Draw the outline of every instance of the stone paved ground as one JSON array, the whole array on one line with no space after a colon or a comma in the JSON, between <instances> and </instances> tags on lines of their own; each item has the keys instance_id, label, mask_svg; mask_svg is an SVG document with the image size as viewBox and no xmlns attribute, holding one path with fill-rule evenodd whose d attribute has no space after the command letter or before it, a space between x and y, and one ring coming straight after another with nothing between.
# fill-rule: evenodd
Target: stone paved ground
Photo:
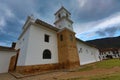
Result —
<instances>
[{"instance_id":1,"label":"stone paved ground","mask_svg":"<svg viewBox=\"0 0 120 80\"><path fill-rule=\"evenodd\" d=\"M0 80L17 80L17 79L8 73L2 73L4 74L0 74Z\"/></svg>"},{"instance_id":2,"label":"stone paved ground","mask_svg":"<svg viewBox=\"0 0 120 80\"><path fill-rule=\"evenodd\" d=\"M78 71L72 72L68 72L62 71L54 72L43 74L36 75L22 78L18 79L15 78L15 77L8 73L0 74L0 80L58 80L72 78L78 77L82 77L82 79L80 80L89 80L89 77L93 76L102 75L109 74L113 74L117 72L118 73L120 73L120 67L113 67L115 68L107 69L97 69L86 71L81 71L83 72Z\"/></svg>"},{"instance_id":3,"label":"stone paved ground","mask_svg":"<svg viewBox=\"0 0 120 80\"><path fill-rule=\"evenodd\" d=\"M42 75L36 75L28 77L26 77L18 79L13 76L12 75L8 73L0 74L0 80L56 80L58 78L56 77L62 76L67 74L67 72L53 72L55 73L42 74L44 75L40 74Z\"/></svg>"}]
</instances>

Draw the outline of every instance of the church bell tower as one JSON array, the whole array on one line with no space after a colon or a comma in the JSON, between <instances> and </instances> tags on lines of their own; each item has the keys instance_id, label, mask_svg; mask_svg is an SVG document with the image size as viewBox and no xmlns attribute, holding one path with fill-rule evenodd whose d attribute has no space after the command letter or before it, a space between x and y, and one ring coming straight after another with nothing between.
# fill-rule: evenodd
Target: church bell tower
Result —
<instances>
[{"instance_id":1,"label":"church bell tower","mask_svg":"<svg viewBox=\"0 0 120 80\"><path fill-rule=\"evenodd\" d=\"M71 19L71 13L66 9L62 6L55 14L55 22L54 23L57 28L61 29L66 28L71 30L72 32L73 30L73 25L72 27L73 21Z\"/></svg>"},{"instance_id":2,"label":"church bell tower","mask_svg":"<svg viewBox=\"0 0 120 80\"><path fill-rule=\"evenodd\" d=\"M71 14L63 7L61 7L55 14L56 19L55 24L57 28L62 29L57 32L58 46L58 56L59 60L60 68L65 69L71 69L78 68L80 66L79 57L77 51L77 44L76 46L77 42L76 44L75 32L73 31L73 27L72 25L73 23L71 19L70 20L70 16Z\"/></svg>"}]
</instances>

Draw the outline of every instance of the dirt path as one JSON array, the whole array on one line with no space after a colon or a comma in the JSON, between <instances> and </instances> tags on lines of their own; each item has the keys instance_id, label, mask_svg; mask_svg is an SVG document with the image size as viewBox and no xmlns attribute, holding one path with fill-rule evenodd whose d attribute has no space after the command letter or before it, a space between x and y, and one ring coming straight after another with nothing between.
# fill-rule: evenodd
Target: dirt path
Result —
<instances>
[{"instance_id":1,"label":"dirt path","mask_svg":"<svg viewBox=\"0 0 120 80\"><path fill-rule=\"evenodd\" d=\"M87 80L87 77L98 76L108 74L108 75L111 74L115 73L120 72L120 67L115 67L111 69L96 69L88 71L78 72L69 72L68 74L63 76L59 76L58 78L63 79L73 78L77 77L80 78L84 78L85 79L86 78Z\"/></svg>"},{"instance_id":2,"label":"dirt path","mask_svg":"<svg viewBox=\"0 0 120 80\"><path fill-rule=\"evenodd\" d=\"M110 74L118 72L120 72L120 67L115 67L111 69L97 69L86 71L81 71L83 72L78 71L72 72L65 72L61 71L57 72L49 73L42 75L37 75L28 77L20 78L22 79L17 79L10 74L8 73L0 74L0 80L57 80L64 79L73 78L78 77L76 78L81 78L81 80L88 80L88 77L100 75Z\"/></svg>"}]
</instances>

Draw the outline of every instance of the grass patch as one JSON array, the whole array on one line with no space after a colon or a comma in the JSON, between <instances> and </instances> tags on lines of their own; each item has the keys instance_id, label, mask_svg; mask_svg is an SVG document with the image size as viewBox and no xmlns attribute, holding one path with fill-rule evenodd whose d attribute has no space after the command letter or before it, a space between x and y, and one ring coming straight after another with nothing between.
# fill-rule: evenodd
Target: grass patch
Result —
<instances>
[{"instance_id":1,"label":"grass patch","mask_svg":"<svg viewBox=\"0 0 120 80\"><path fill-rule=\"evenodd\" d=\"M115 67L120 67L120 60L118 59L112 59L110 60L106 60L98 62L95 63L82 66L77 70L75 71L87 71L100 68L105 69L109 69Z\"/></svg>"},{"instance_id":2,"label":"grass patch","mask_svg":"<svg viewBox=\"0 0 120 80\"><path fill-rule=\"evenodd\" d=\"M120 67L120 60L118 59L110 59L112 60L107 60L101 61L97 63L93 64L97 67L95 68L112 68L117 66Z\"/></svg>"},{"instance_id":3,"label":"grass patch","mask_svg":"<svg viewBox=\"0 0 120 80\"><path fill-rule=\"evenodd\" d=\"M95 76L91 78L92 77L88 77L87 80L120 80L120 73L115 73L117 74L113 74L107 75L108 74L100 76ZM84 80L86 78L82 77L78 77L76 78L63 79L59 79L62 80Z\"/></svg>"},{"instance_id":4,"label":"grass patch","mask_svg":"<svg viewBox=\"0 0 120 80\"><path fill-rule=\"evenodd\" d=\"M111 68L118 67L120 67L120 60L118 59L113 59L109 60L106 60L94 63L82 66L78 69L74 71L88 71L96 69L110 69L111 71ZM120 80L120 75L119 71L116 71L116 72L108 74L103 74L105 73L91 76L87 76L86 77L84 76L80 76L75 78L63 79L60 80L64 80L85 80L83 79L90 80Z\"/></svg>"},{"instance_id":5,"label":"grass patch","mask_svg":"<svg viewBox=\"0 0 120 80\"><path fill-rule=\"evenodd\" d=\"M113 74L100 76L95 77L90 79L91 80L120 80L120 73L116 73L118 74Z\"/></svg>"}]
</instances>

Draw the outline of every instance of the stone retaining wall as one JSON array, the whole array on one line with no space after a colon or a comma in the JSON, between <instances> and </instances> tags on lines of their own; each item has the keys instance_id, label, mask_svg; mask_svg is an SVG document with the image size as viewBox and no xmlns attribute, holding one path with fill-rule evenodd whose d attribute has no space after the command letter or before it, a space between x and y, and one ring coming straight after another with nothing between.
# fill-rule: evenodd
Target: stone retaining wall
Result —
<instances>
[{"instance_id":1,"label":"stone retaining wall","mask_svg":"<svg viewBox=\"0 0 120 80\"><path fill-rule=\"evenodd\" d=\"M36 65L22 66L18 66L16 67L16 71L23 74L28 74L38 72L47 71L60 69L60 67L58 63L54 64L46 64L40 65Z\"/></svg>"}]
</instances>

